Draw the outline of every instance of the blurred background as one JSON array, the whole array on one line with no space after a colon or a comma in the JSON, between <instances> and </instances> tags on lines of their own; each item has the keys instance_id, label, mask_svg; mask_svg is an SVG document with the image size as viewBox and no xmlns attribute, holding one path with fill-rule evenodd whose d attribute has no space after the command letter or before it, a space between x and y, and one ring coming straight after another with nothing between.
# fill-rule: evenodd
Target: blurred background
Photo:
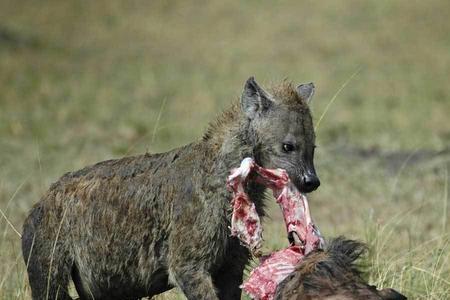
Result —
<instances>
[{"instance_id":1,"label":"blurred background","mask_svg":"<svg viewBox=\"0 0 450 300\"><path fill-rule=\"evenodd\" d=\"M323 234L328 237L342 235L368 242L371 250L366 259L368 281L383 287L394 287L414 299L450 299L450 208L449 201L450 127L450 1L413 1L166 1L16 1L0 0L0 299L31 299L21 255L19 234L27 212L51 183L64 173L103 160L141 153L165 151L200 138L208 123L240 95L245 80L252 75L265 87L287 78L294 83L314 81L317 90L312 105L317 129L316 167L323 184L310 198L312 213ZM266 251L278 249L287 243L280 213L275 203L271 203L270 216L264 223ZM160 299L184 299L175 291L164 294Z\"/></svg>"}]
</instances>

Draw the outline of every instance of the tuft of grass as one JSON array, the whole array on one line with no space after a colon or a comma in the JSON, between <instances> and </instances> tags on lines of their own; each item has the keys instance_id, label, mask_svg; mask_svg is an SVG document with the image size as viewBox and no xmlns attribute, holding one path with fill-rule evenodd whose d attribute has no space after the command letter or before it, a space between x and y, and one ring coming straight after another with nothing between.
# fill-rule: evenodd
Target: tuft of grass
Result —
<instances>
[{"instance_id":1,"label":"tuft of grass","mask_svg":"<svg viewBox=\"0 0 450 300\"><path fill-rule=\"evenodd\" d=\"M369 218L365 227L366 229L365 239L371 249L366 264L369 268L369 281L380 287L393 287L415 299L446 299L450 297L450 234L445 225L447 221L448 193L448 169L446 165L443 180L443 206L439 207L439 202L434 199L428 199L422 202L416 207L398 213L383 225L377 224L373 218ZM439 233L433 234L430 228L422 228L419 242L415 239L412 232L413 228L406 227L406 237L399 233L399 228L404 224L408 224L415 213L419 212L417 218L427 218L427 212L431 209L436 209L442 213L442 226ZM400 167L399 175L405 167L406 162ZM400 239L403 246L398 248ZM398 183L398 175L394 182ZM405 162L409 160L410 155Z\"/></svg>"},{"instance_id":2,"label":"tuft of grass","mask_svg":"<svg viewBox=\"0 0 450 300\"><path fill-rule=\"evenodd\" d=\"M351 81L362 69L360 66L341 86L336 92L327 104L324 110L318 119L315 125L314 129L317 133L317 131L322 120L327 113L331 105L333 104L337 97L342 91Z\"/></svg>"},{"instance_id":3,"label":"tuft of grass","mask_svg":"<svg viewBox=\"0 0 450 300\"><path fill-rule=\"evenodd\" d=\"M19 237L19 238L21 237L21 233L18 231L7 217L4 212L0 209L0 213L1 215L10 227Z\"/></svg>"}]
</instances>

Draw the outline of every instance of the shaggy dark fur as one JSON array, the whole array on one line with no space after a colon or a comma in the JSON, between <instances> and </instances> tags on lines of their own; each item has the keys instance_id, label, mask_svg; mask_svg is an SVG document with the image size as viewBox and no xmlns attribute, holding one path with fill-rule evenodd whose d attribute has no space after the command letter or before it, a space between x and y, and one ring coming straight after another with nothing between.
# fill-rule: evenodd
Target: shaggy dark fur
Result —
<instances>
[{"instance_id":1,"label":"shaggy dark fur","mask_svg":"<svg viewBox=\"0 0 450 300\"><path fill-rule=\"evenodd\" d=\"M81 299L136 299L152 296L178 286L189 299L240 299L242 274L249 255L236 238L230 237L231 194L226 188L226 180L231 168L238 166L243 158L252 157L263 167L286 169L298 188L306 192L314 190L319 184L313 165L314 135L311 116L307 105L313 93L313 84L302 85L301 93L285 82L269 93L264 90L251 78L246 82L239 106L235 105L214 123L201 140L165 153L151 155L147 154L102 162L65 175L52 185L30 212L23 227L22 249L27 268L33 299L71 299L66 291L71 278ZM255 203L259 214L264 216L263 203L264 187L255 183L247 185L247 192ZM288 151L282 146L288 142L294 147ZM316 178L311 182L305 185L305 178Z\"/></svg>"},{"instance_id":2,"label":"shaggy dark fur","mask_svg":"<svg viewBox=\"0 0 450 300\"><path fill-rule=\"evenodd\" d=\"M366 251L365 245L356 241L348 240L342 237L330 241L325 250L317 250L308 254L298 266L295 272L288 276L278 287L275 300L317 300L321 299L326 300L403 300L407 298L392 289L387 289L377 290L375 286L368 285L363 279L360 269L356 263L357 259Z\"/></svg>"}]
</instances>

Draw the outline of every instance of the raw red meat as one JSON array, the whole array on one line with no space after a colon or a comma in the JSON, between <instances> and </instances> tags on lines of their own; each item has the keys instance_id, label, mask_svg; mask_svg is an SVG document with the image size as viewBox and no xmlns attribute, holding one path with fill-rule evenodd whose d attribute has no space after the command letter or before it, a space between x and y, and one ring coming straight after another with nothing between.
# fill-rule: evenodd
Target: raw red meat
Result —
<instances>
[{"instance_id":1,"label":"raw red meat","mask_svg":"<svg viewBox=\"0 0 450 300\"><path fill-rule=\"evenodd\" d=\"M296 187L291 183L286 171L282 169L266 169L259 166L250 158L245 158L241 163L240 167L232 170L231 174L228 178L227 184L233 192L233 210L231 226L231 234L238 237L244 245L248 247L253 254L261 247L262 239L262 227L254 204L245 192L244 186L252 172L257 176L253 179L265 185L272 190L274 195L282 210L288 236L292 237L291 244L288 248L275 252L261 260L261 264L252 271L248 279L241 287L254 299L273 300L277 285L292 272L303 257L314 249L323 247L323 239L319 231L312 221L306 196L300 193Z\"/></svg>"},{"instance_id":2,"label":"raw red meat","mask_svg":"<svg viewBox=\"0 0 450 300\"><path fill-rule=\"evenodd\" d=\"M234 194L232 202L233 207L233 211L231 223L231 235L236 236L249 248L252 253L254 253L261 247L262 239L262 229L259 216L256 211L254 203L250 200L248 195L245 193L244 186L248 176L253 169L255 164L251 158L247 158L242 161L240 168L233 169L231 175L228 177L227 184Z\"/></svg>"},{"instance_id":3,"label":"raw red meat","mask_svg":"<svg viewBox=\"0 0 450 300\"><path fill-rule=\"evenodd\" d=\"M262 263L252 271L249 277L245 283L240 287L254 299L270 300L274 297L278 284L282 282L288 275L294 271L296 266L304 256L300 246L294 245L282 250L275 252L263 259Z\"/></svg>"}]
</instances>

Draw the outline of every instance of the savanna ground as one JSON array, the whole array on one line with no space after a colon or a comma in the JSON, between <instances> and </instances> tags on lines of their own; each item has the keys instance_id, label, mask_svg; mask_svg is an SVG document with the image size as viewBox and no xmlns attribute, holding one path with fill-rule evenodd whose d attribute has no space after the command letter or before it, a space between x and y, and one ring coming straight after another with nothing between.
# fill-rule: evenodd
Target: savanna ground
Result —
<instances>
[{"instance_id":1,"label":"savanna ground","mask_svg":"<svg viewBox=\"0 0 450 300\"><path fill-rule=\"evenodd\" d=\"M0 0L0 210L0 299L30 299L18 235L27 212L49 185L64 173L98 161L136 153L165 151L200 137L208 122L240 94L244 81L252 74L264 85L287 78L297 83L314 81L317 87L312 106L317 126L316 168L323 184L310 198L312 213L325 236L343 235L368 242L371 249L366 261L369 281L382 287L394 287L414 299L450 299L450 206L449 202L450 136L450 1L252 1L227 3L223 1L14 1ZM271 218L264 223L266 251L278 249L287 243L280 214L275 204L271 202ZM176 299L180 297L175 290L158 299Z\"/></svg>"}]
</instances>

